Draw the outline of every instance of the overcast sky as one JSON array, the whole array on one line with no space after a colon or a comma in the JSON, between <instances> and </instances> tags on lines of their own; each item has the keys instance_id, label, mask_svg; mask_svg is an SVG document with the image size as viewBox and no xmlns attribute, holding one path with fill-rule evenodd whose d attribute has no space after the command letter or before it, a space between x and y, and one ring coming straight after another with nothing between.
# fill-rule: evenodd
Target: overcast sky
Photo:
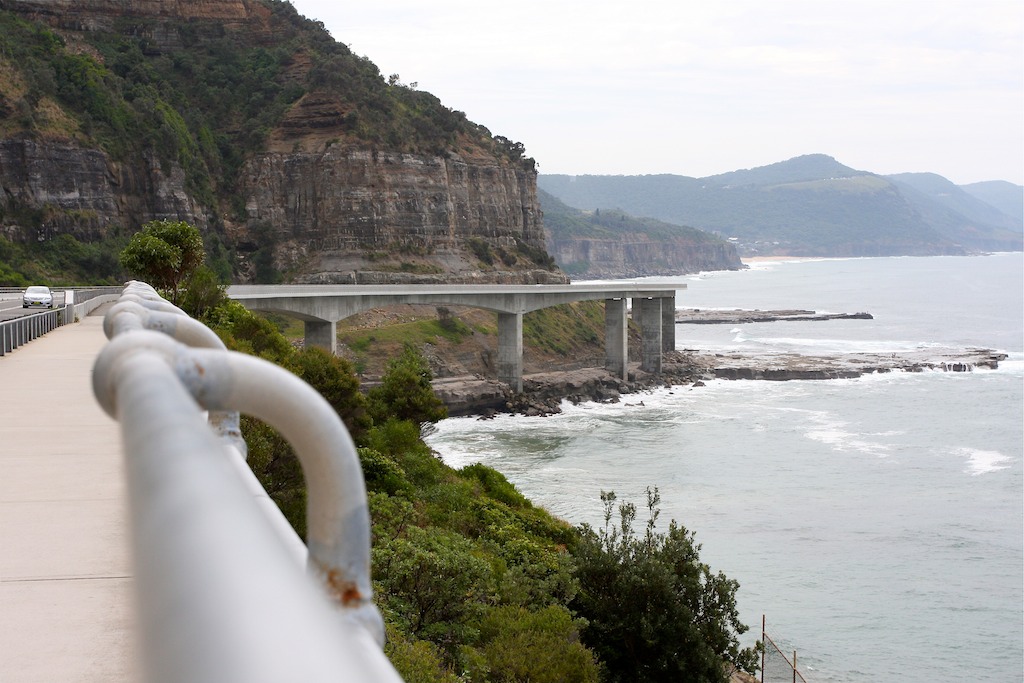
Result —
<instances>
[{"instance_id":1,"label":"overcast sky","mask_svg":"<svg viewBox=\"0 0 1024 683\"><path fill-rule=\"evenodd\" d=\"M772 163L807 153L827 153L848 166L877 173L935 172L959 184L998 179L1024 185L1024 3L1019 0L774 0L515 0L291 0L301 14L323 22L334 38L375 63L385 77L394 73L499 135L522 142L543 173L596 174L676 174L699 177Z\"/></svg>"}]
</instances>

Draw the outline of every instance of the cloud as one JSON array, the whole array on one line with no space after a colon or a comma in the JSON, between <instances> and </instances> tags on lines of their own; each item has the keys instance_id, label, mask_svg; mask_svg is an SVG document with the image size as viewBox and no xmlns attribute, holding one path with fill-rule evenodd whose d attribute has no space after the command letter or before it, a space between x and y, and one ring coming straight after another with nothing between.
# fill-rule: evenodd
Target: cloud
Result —
<instances>
[{"instance_id":1,"label":"cloud","mask_svg":"<svg viewBox=\"0 0 1024 683\"><path fill-rule=\"evenodd\" d=\"M524 142L543 169L571 172L668 172L702 175L776 161L805 152L831 153L845 163L877 171L932 170L961 183L997 177L1024 183L1024 59L1024 8L1015 0L934 0L928 4L871 0L848 3L794 0L699 3L674 0L592 1L523 0L514 4L474 0L436 0L428 5L402 0L381 5L341 6L325 0L300 0L294 3L301 13L322 20L337 39L374 61L384 74L398 73L495 132Z\"/></svg>"}]
</instances>

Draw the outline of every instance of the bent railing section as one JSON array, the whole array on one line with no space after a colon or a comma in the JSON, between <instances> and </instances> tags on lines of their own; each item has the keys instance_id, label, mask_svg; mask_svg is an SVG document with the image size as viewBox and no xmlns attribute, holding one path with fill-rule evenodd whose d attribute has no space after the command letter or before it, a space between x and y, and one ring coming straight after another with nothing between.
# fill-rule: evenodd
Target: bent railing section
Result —
<instances>
[{"instance_id":1,"label":"bent railing section","mask_svg":"<svg viewBox=\"0 0 1024 683\"><path fill-rule=\"evenodd\" d=\"M103 321L110 341L96 361L93 373L94 393L105 411L120 422L126 462L140 637L147 681L401 681L382 652L383 622L372 600L370 577L370 524L365 487L355 447L339 416L317 392L289 372L268 362L226 350L214 333L159 297L148 284L132 282ZM302 464L308 488L308 539L304 548L243 461L236 410L264 420L291 442Z\"/></svg>"}]
</instances>

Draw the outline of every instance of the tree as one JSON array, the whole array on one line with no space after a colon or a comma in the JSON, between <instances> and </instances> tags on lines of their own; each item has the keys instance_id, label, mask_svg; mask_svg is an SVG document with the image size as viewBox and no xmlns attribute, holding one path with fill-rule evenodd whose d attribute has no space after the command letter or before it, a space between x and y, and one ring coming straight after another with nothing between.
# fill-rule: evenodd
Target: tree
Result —
<instances>
[{"instance_id":1,"label":"tree","mask_svg":"<svg viewBox=\"0 0 1024 683\"><path fill-rule=\"evenodd\" d=\"M173 304L178 304L180 287L204 261L205 255L202 237L197 228L184 221L154 220L144 225L141 231L133 235L128 245L120 254L121 265L128 271L143 279L156 288L169 291Z\"/></svg>"},{"instance_id":2,"label":"tree","mask_svg":"<svg viewBox=\"0 0 1024 683\"><path fill-rule=\"evenodd\" d=\"M307 347L292 355L284 366L309 384L328 401L342 420L356 443L360 443L366 431L370 426L370 419L366 411L366 400L359 388L359 382L349 361L338 357L319 347Z\"/></svg>"},{"instance_id":3,"label":"tree","mask_svg":"<svg viewBox=\"0 0 1024 683\"><path fill-rule=\"evenodd\" d=\"M447 408L434 392L431 383L433 377L428 365L420 353L410 345L406 345L401 354L389 362L381 384L368 392L371 416L376 424L382 424L390 419L405 420L418 424L426 422L436 422L447 417Z\"/></svg>"},{"instance_id":4,"label":"tree","mask_svg":"<svg viewBox=\"0 0 1024 683\"><path fill-rule=\"evenodd\" d=\"M605 526L597 531L583 524L576 552L580 590L571 606L589 624L582 632L583 642L595 652L606 667L608 681L685 681L695 683L726 683L726 661L752 673L757 665L756 648L739 648L738 636L748 629L739 621L735 596L739 583L711 570L701 562L693 534L672 520L666 533L654 532L660 499L657 489L647 489L649 516L645 535L637 536L632 527L637 512L634 504L619 505L619 526L611 524L616 494L602 492Z\"/></svg>"}]
</instances>

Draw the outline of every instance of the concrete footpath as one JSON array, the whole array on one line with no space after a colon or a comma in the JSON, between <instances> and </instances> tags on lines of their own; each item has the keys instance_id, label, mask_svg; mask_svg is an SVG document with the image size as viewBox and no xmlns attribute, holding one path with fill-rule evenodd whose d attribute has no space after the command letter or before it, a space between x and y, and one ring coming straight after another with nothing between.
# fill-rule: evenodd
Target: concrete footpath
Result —
<instances>
[{"instance_id":1,"label":"concrete footpath","mask_svg":"<svg viewBox=\"0 0 1024 683\"><path fill-rule=\"evenodd\" d=\"M94 359L106 343L99 311L79 323L62 327L0 358L0 400L5 408L0 413L0 683L116 682L137 680L133 656L132 587L126 494L118 424L101 411L91 392L91 372Z\"/></svg>"}]
</instances>

